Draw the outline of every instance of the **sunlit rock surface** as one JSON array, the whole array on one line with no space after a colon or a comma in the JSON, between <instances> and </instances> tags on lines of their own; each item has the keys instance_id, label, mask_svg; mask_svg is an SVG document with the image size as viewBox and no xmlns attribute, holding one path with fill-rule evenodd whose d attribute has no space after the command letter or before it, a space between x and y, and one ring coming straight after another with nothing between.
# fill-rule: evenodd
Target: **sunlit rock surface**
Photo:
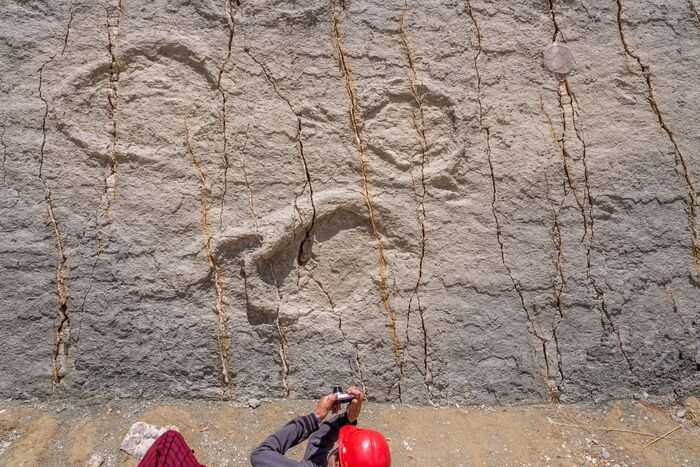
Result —
<instances>
[{"instance_id":1,"label":"sunlit rock surface","mask_svg":"<svg viewBox=\"0 0 700 467\"><path fill-rule=\"evenodd\" d=\"M371 1L84 1L5 2L0 10L0 109L2 168L0 191L0 337L0 397L86 396L216 398L315 397L337 384L362 386L371 399L383 401L497 403L624 398L639 392L688 394L700 390L698 337L700 260L697 191L700 186L700 21L694 1ZM556 40L569 46L576 64L561 83L543 65L543 49Z\"/></svg>"}]
</instances>

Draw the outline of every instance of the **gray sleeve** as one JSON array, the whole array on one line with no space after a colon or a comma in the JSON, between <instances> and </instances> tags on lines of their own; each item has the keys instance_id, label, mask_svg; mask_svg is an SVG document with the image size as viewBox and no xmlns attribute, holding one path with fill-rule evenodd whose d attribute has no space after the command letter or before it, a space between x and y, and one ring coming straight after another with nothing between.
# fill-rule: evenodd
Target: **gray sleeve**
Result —
<instances>
[{"instance_id":1,"label":"gray sleeve","mask_svg":"<svg viewBox=\"0 0 700 467\"><path fill-rule=\"evenodd\" d=\"M342 413L328 421L323 422L320 426L309 439L306 451L304 457L305 460L310 461L313 465L327 467L327 456L333 447L338 438L340 429L342 427L349 424L346 413ZM356 425L356 421L352 423L352 425Z\"/></svg>"},{"instance_id":2,"label":"gray sleeve","mask_svg":"<svg viewBox=\"0 0 700 467\"><path fill-rule=\"evenodd\" d=\"M277 432L267 438L265 441L255 448L251 454L250 460L253 467L313 466L314 464L308 461L298 462L285 458L284 454L287 450L303 441L319 428L319 424L315 414L312 413L305 416L295 418L289 422Z\"/></svg>"}]
</instances>

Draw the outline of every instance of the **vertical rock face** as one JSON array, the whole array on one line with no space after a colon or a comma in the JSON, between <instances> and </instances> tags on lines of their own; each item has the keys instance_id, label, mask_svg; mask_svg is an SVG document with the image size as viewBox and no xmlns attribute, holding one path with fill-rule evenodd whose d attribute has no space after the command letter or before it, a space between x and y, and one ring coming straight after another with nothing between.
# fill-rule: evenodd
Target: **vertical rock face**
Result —
<instances>
[{"instance_id":1,"label":"vertical rock face","mask_svg":"<svg viewBox=\"0 0 700 467\"><path fill-rule=\"evenodd\" d=\"M375 400L488 402L573 401L629 396L635 391L688 393L699 391L700 251L697 190L700 185L700 21L695 1L384 1L110 1L98 2L6 2L0 13L0 110L2 165L0 192L0 320L4 345L0 363L0 397L104 394L123 397L315 397L334 384L358 384ZM556 39L571 49L577 65L564 81L557 81L542 65L542 50Z\"/></svg>"}]
</instances>

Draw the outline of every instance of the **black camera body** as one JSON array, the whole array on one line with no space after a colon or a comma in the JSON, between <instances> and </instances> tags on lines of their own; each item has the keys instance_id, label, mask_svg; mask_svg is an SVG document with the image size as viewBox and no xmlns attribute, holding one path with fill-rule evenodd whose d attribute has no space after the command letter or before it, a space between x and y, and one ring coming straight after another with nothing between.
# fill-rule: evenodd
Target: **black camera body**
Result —
<instances>
[{"instance_id":1,"label":"black camera body","mask_svg":"<svg viewBox=\"0 0 700 467\"><path fill-rule=\"evenodd\" d=\"M351 394L345 393L342 387L340 386L334 386L332 389L332 393L338 394L337 395L337 397L336 402L342 404L349 403L356 398L355 397L355 396Z\"/></svg>"}]
</instances>

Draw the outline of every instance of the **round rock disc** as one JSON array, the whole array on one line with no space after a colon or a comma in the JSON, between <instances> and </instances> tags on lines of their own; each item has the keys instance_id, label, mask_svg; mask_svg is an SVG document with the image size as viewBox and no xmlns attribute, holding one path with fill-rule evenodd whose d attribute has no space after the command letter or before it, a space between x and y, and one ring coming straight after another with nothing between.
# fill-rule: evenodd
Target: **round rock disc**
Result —
<instances>
[{"instance_id":1,"label":"round rock disc","mask_svg":"<svg viewBox=\"0 0 700 467\"><path fill-rule=\"evenodd\" d=\"M555 77L560 80L564 80L571 71L574 63L573 55L570 49L564 44L556 41L548 45L544 50L544 64L548 71Z\"/></svg>"}]
</instances>

